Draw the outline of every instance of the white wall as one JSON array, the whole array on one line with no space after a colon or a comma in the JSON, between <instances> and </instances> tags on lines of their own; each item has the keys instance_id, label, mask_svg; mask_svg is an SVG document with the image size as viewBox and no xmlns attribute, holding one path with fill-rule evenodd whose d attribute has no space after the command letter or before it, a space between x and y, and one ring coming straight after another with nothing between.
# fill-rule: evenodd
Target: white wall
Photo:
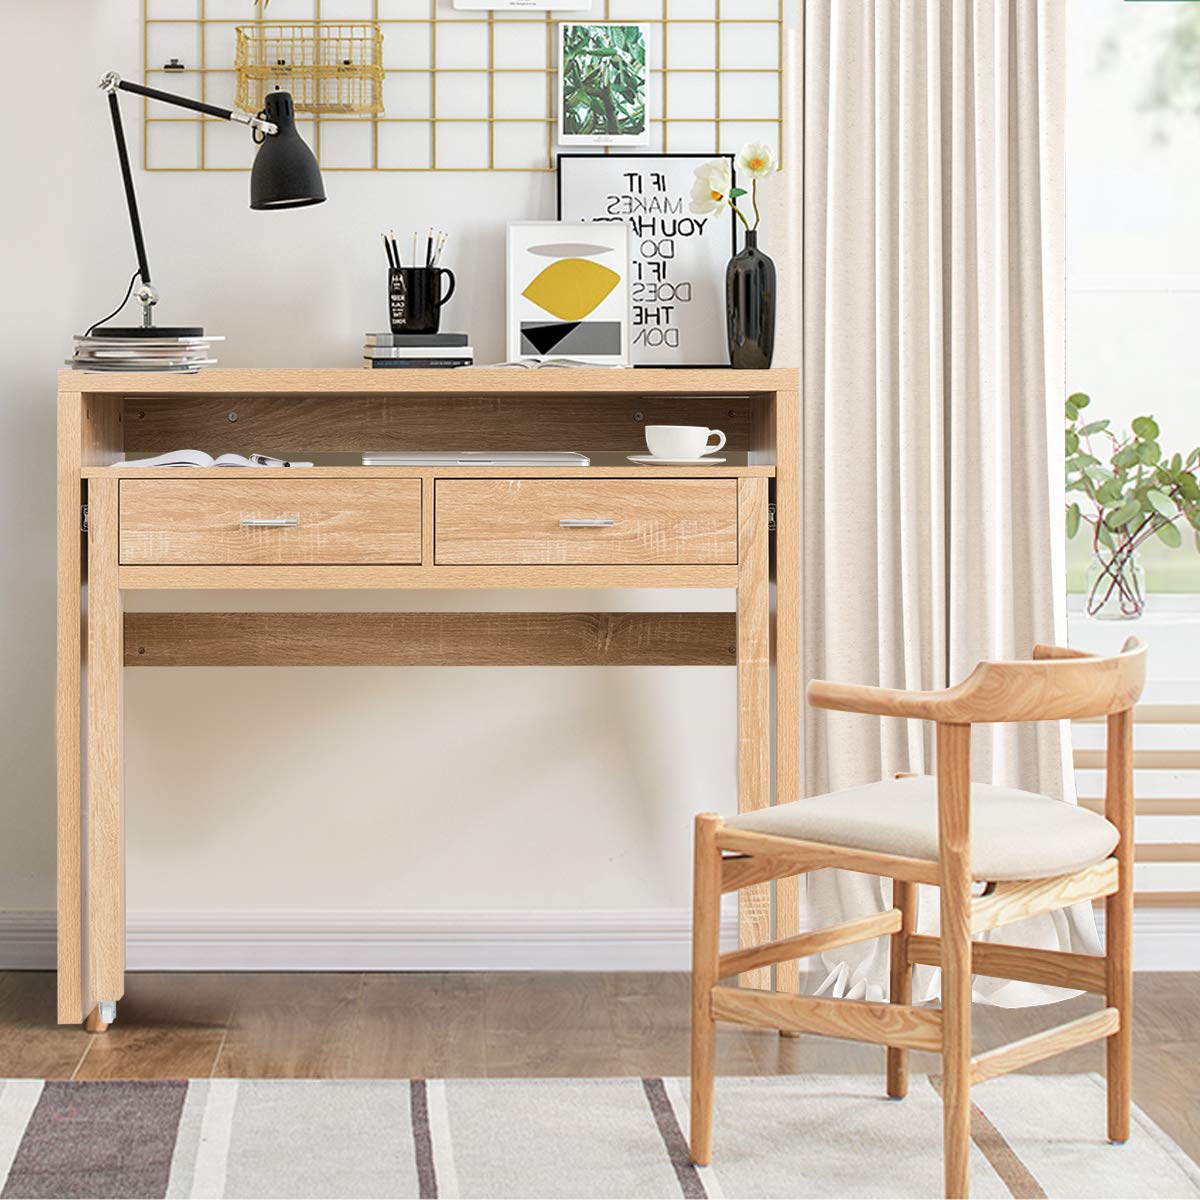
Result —
<instances>
[{"instance_id":1,"label":"white wall","mask_svg":"<svg viewBox=\"0 0 1200 1200\"><path fill-rule=\"evenodd\" d=\"M501 670L197 669L127 672L128 901L137 910L361 909L430 910L501 908L682 911L688 904L690 814L734 807L734 677L724 669L525 669ZM134 266L106 106L94 83L106 68L139 75L140 0L56 0L4 6L8 45L47 50L9 57L0 196L4 293L0 359L0 505L4 638L0 640L0 910L50 910L54 902L54 771L52 733L54 625L54 374L76 333L115 305ZM223 366L356 366L364 330L385 327L384 284L377 230L440 224L455 235L449 262L461 275L446 327L470 330L483 361L503 357L503 230L506 220L553 216L551 175L330 174L327 205L280 215L249 212L244 174L137 173L137 183L162 322L198 322L229 339L219 351ZM556 594L252 595L247 607L547 608L731 607L728 593ZM138 595L140 607L219 608L234 597ZM124 98L135 161L140 161L140 103Z\"/></svg>"}]
</instances>

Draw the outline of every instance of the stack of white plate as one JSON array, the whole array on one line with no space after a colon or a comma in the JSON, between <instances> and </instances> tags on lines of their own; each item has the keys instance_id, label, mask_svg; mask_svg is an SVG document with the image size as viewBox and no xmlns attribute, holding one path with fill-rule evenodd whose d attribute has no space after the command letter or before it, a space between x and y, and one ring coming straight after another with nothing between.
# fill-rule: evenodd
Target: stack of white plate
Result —
<instances>
[{"instance_id":1,"label":"stack of white plate","mask_svg":"<svg viewBox=\"0 0 1200 1200\"><path fill-rule=\"evenodd\" d=\"M191 373L218 362L211 354L211 343L224 340L221 336L138 337L88 336L75 336L73 358L66 361L68 366L88 371L131 372L178 372Z\"/></svg>"}]
</instances>

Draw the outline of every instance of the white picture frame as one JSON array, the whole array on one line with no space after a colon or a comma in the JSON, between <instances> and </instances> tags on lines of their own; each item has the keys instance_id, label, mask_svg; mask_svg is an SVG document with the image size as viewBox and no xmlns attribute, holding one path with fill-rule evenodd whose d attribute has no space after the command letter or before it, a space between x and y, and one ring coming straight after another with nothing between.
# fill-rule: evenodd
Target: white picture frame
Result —
<instances>
[{"instance_id":1,"label":"white picture frame","mask_svg":"<svg viewBox=\"0 0 1200 1200\"><path fill-rule=\"evenodd\" d=\"M736 218L731 208L720 214L692 215L689 202L697 167L725 158L733 172L733 154L699 154L690 152L610 154L599 152L577 152L558 155L558 218L565 222L630 224L631 360L636 367L728 367L726 273L729 261L737 251Z\"/></svg>"},{"instance_id":2,"label":"white picture frame","mask_svg":"<svg viewBox=\"0 0 1200 1200\"><path fill-rule=\"evenodd\" d=\"M558 139L561 146L649 146L651 121L651 37L650 26L636 21L581 21L565 20L559 23L557 42L558 64L557 81ZM627 102L636 108L636 100L640 100L641 121L637 128L624 129L628 108L620 104L613 115L617 128L608 130L594 127L582 132L577 127L580 111L579 106L571 103L573 79L572 60L587 58L587 52L579 49L578 42L582 36L574 31L619 30L636 30L641 43L640 86L635 101Z\"/></svg>"},{"instance_id":3,"label":"white picture frame","mask_svg":"<svg viewBox=\"0 0 1200 1200\"><path fill-rule=\"evenodd\" d=\"M461 11L557 11L590 12L592 7L592 0L453 0L453 9Z\"/></svg>"},{"instance_id":4,"label":"white picture frame","mask_svg":"<svg viewBox=\"0 0 1200 1200\"><path fill-rule=\"evenodd\" d=\"M562 357L592 366L630 366L630 324L629 227L623 223L587 225L554 221L509 222L507 238L507 361L512 362L541 362Z\"/></svg>"}]
</instances>

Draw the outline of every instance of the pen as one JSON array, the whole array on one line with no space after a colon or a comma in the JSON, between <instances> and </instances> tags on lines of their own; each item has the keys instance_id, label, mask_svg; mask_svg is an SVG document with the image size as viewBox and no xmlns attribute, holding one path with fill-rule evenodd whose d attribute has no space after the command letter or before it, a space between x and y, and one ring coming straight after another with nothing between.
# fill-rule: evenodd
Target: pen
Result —
<instances>
[{"instance_id":1,"label":"pen","mask_svg":"<svg viewBox=\"0 0 1200 1200\"><path fill-rule=\"evenodd\" d=\"M426 268L432 267L433 247L433 232L432 227L430 227L427 240L426 263Z\"/></svg>"},{"instance_id":2,"label":"pen","mask_svg":"<svg viewBox=\"0 0 1200 1200\"><path fill-rule=\"evenodd\" d=\"M389 229L391 251L395 267L398 269L402 266L394 231Z\"/></svg>"},{"instance_id":3,"label":"pen","mask_svg":"<svg viewBox=\"0 0 1200 1200\"><path fill-rule=\"evenodd\" d=\"M390 268L395 269L398 265L393 253L393 249L389 242L386 234L381 234L385 247L385 252L387 256Z\"/></svg>"}]
</instances>

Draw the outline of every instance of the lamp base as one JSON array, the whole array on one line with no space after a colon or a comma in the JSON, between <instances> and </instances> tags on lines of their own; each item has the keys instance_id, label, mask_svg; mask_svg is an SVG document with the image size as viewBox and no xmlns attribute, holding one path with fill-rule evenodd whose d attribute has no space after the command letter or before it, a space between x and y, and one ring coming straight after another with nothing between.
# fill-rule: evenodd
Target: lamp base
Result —
<instances>
[{"instance_id":1,"label":"lamp base","mask_svg":"<svg viewBox=\"0 0 1200 1200\"><path fill-rule=\"evenodd\" d=\"M185 326L148 326L126 327L100 326L94 329L90 336L96 338L152 339L163 338L199 338L204 336L203 327Z\"/></svg>"}]
</instances>

